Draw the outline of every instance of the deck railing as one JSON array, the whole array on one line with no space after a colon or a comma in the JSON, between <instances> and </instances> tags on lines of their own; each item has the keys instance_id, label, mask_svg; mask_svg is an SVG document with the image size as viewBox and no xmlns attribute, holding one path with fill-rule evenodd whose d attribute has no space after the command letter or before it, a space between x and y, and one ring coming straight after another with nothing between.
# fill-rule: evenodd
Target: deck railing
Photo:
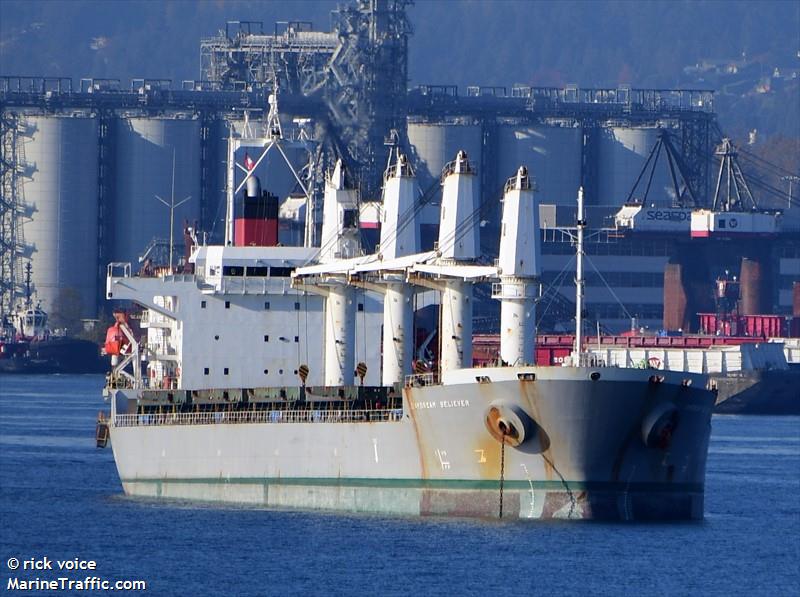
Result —
<instances>
[{"instance_id":1,"label":"deck railing","mask_svg":"<svg viewBox=\"0 0 800 597\"><path fill-rule=\"evenodd\" d=\"M439 375L435 372L425 372L427 373L422 373L405 376L405 385L408 387L416 387L434 385L439 385Z\"/></svg>"},{"instance_id":2,"label":"deck railing","mask_svg":"<svg viewBox=\"0 0 800 597\"><path fill-rule=\"evenodd\" d=\"M401 421L403 414L402 409L373 409L371 410L288 410L213 412L138 414L117 414L114 418L114 426L121 427L178 425L247 424L268 423L272 424L287 423L351 423L374 422L392 422Z\"/></svg>"}]
</instances>

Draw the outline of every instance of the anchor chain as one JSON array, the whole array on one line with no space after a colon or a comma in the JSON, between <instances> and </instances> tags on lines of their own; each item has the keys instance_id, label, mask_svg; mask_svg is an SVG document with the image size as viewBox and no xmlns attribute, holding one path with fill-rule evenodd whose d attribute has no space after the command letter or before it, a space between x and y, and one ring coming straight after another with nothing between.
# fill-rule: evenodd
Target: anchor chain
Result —
<instances>
[{"instance_id":1,"label":"anchor chain","mask_svg":"<svg viewBox=\"0 0 800 597\"><path fill-rule=\"evenodd\" d=\"M505 429L502 430L501 445L501 452L500 475L500 482L499 505L499 518L502 519L503 515L503 502L504 480L504 462L505 446L506 444L505 439L506 433Z\"/></svg>"}]
</instances>

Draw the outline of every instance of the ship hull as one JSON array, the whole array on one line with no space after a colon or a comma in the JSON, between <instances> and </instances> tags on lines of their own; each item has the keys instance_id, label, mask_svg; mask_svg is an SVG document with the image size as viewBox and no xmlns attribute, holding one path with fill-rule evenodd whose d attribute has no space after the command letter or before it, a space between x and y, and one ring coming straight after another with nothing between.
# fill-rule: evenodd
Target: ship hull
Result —
<instances>
[{"instance_id":1,"label":"ship hull","mask_svg":"<svg viewBox=\"0 0 800 597\"><path fill-rule=\"evenodd\" d=\"M800 394L798 390L800 383L800 369L790 368L786 370L757 370L722 376L713 376L719 390L715 412L719 414L795 415L800 415Z\"/></svg>"},{"instance_id":2,"label":"ship hull","mask_svg":"<svg viewBox=\"0 0 800 597\"><path fill-rule=\"evenodd\" d=\"M482 488L470 487L471 481L437 484L426 480L326 479L239 479L146 480L123 483L126 495L151 498L237 504L280 509L317 510L407 516L443 516L496 518L500 516L498 483ZM568 482L571 491L564 490L562 484L534 481L511 483L504 488L502 517L529 519L612 520L702 520L704 504L703 487L698 485L638 486L623 483L605 485Z\"/></svg>"},{"instance_id":3,"label":"ship hull","mask_svg":"<svg viewBox=\"0 0 800 597\"><path fill-rule=\"evenodd\" d=\"M665 519L697 520L703 517L704 477L714 393L686 382L694 376L644 370L534 367L463 369L451 383L403 388L404 409L392 420L339 423L323 422L226 422L224 414L211 424L193 424L176 417L174 424L140 416L112 417L111 440L123 488L127 495L248 504L279 508L313 509L405 515L440 515L498 517L502 508L503 517L640 520ZM522 443L505 446L492 432L492 408L525 419L515 424L526 429ZM647 433L668 415L673 424L667 437L653 443Z\"/></svg>"},{"instance_id":4,"label":"ship hull","mask_svg":"<svg viewBox=\"0 0 800 597\"><path fill-rule=\"evenodd\" d=\"M73 374L104 373L107 369L107 360L101 357L98 345L87 340L65 337L56 337L45 340L24 343L24 351L20 351L11 358L0 358L0 373L19 374Z\"/></svg>"}]
</instances>

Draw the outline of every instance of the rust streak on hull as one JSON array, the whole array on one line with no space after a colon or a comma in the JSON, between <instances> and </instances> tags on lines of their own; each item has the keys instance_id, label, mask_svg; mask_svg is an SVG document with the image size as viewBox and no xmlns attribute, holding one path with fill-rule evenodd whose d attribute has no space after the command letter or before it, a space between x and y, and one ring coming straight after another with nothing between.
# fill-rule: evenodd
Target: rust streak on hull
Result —
<instances>
[{"instance_id":1,"label":"rust streak on hull","mask_svg":"<svg viewBox=\"0 0 800 597\"><path fill-rule=\"evenodd\" d=\"M407 411L411 419L415 435L419 455L420 473L422 479L429 479L429 473L426 461L424 455L428 452L422 438L419 428L419 424L416 417L416 412L414 408L413 388L409 387L403 387L403 394Z\"/></svg>"}]
</instances>

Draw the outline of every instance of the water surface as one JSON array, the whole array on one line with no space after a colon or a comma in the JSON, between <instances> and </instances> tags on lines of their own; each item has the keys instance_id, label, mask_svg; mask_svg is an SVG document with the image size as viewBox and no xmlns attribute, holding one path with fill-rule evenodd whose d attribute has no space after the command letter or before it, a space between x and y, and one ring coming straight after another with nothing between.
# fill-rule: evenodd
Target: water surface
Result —
<instances>
[{"instance_id":1,"label":"water surface","mask_svg":"<svg viewBox=\"0 0 800 597\"><path fill-rule=\"evenodd\" d=\"M417 519L292 512L127 498L122 493L110 449L98 450L94 444L94 421L98 411L106 408L101 397L102 376L0 376L0 580L5 591L9 578L58 578L56 572L9 572L8 557L84 558L98 561L95 575L109 579L142 579L148 581L147 595L528 595L540 594L613 595L798 595L800 584L800 417L715 416L707 472L705 521L697 523L655 524L506 521L432 518ZM65 575L76 580L87 573Z\"/></svg>"}]
</instances>

